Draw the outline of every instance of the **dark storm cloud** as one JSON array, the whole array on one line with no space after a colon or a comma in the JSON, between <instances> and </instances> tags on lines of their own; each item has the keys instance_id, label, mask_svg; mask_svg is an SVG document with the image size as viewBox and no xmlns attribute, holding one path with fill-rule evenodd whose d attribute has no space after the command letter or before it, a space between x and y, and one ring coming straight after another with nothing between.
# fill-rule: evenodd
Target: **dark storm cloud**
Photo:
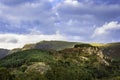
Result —
<instances>
[{"instance_id":1,"label":"dark storm cloud","mask_svg":"<svg viewBox=\"0 0 120 80\"><path fill-rule=\"evenodd\" d=\"M108 20L107 21L114 19L118 17L120 17L119 13L120 15L120 5L112 5L114 4L110 5L106 5L98 4L100 5L92 4L86 4L78 2L79 5L73 6L69 5L65 3L62 4L58 6L57 10L62 16L66 16L67 17L69 15L75 17L76 15L80 16L91 15L93 16L94 19L94 17L98 19L102 19L104 21Z\"/></svg>"}]
</instances>

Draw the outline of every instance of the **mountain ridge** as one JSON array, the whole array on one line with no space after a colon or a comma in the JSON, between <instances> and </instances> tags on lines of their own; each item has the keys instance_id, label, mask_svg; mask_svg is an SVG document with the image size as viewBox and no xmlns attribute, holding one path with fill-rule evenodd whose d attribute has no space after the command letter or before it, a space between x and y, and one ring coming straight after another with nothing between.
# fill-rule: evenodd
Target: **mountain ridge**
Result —
<instances>
[{"instance_id":1,"label":"mountain ridge","mask_svg":"<svg viewBox=\"0 0 120 80\"><path fill-rule=\"evenodd\" d=\"M51 50L62 50L66 48L72 48L76 45L82 44L80 45L84 46L82 45L87 44L90 46L93 46L98 47L104 50L102 50L105 54L109 55L113 55L113 57L118 57L119 59L120 53L119 54L120 50L119 52L120 46L120 42L110 43L102 44L104 43L89 43L75 42L60 41L40 41L40 42L33 44L27 44L25 45L21 48L17 48L10 50L6 49L2 49L6 52L3 53L1 48L0 53L0 58L2 58L8 55L19 51L33 49L48 50L48 51ZM112 53L110 50L112 49L114 49ZM116 53L113 53L114 52Z\"/></svg>"},{"instance_id":2,"label":"mountain ridge","mask_svg":"<svg viewBox=\"0 0 120 80\"><path fill-rule=\"evenodd\" d=\"M68 43L62 42L60 43L59 41L55 42L53 41L51 42L45 41L41 43L37 43L37 45L40 44L36 49L35 44L28 44L24 47L20 49L15 49L11 51L11 54L6 56L0 60L0 75L2 75L2 77L0 76L3 80L5 80L2 78L7 78L8 80L119 80L120 78L120 60L118 56L119 55L111 55L115 53L113 52L117 50L118 53L116 54L119 54L119 50L120 48L119 43L114 43L102 46L98 44L97 43L98 46L95 45L97 44L92 45L88 43L76 43L72 44L67 42ZM111 53L111 49L113 49L112 51ZM63 43L65 44L60 44ZM44 42L44 46L43 44ZM67 48L66 46L67 44Z\"/></svg>"}]
</instances>

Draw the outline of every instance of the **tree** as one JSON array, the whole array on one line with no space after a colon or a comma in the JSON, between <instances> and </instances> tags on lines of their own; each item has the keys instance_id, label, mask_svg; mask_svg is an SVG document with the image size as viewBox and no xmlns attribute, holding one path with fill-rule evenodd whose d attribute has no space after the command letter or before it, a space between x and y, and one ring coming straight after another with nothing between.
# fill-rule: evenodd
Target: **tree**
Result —
<instances>
[{"instance_id":1,"label":"tree","mask_svg":"<svg viewBox=\"0 0 120 80\"><path fill-rule=\"evenodd\" d=\"M0 67L0 80L13 80L14 76L10 74L10 73L6 68L2 67L1 69Z\"/></svg>"}]
</instances>

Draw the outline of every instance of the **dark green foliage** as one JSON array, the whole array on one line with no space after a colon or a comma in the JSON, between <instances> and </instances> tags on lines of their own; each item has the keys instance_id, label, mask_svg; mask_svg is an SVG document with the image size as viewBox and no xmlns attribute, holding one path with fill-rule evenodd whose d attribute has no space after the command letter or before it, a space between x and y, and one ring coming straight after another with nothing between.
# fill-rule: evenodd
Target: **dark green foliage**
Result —
<instances>
[{"instance_id":1,"label":"dark green foliage","mask_svg":"<svg viewBox=\"0 0 120 80\"><path fill-rule=\"evenodd\" d=\"M14 78L14 76L10 74L10 73L6 68L2 67L0 69L0 80L13 80Z\"/></svg>"},{"instance_id":2,"label":"dark green foliage","mask_svg":"<svg viewBox=\"0 0 120 80\"><path fill-rule=\"evenodd\" d=\"M108 66L107 66L100 62L102 58L100 58L95 54L83 53L82 51L80 52L79 48L78 49L74 48L69 48L71 49L68 49L60 51L53 51L54 53L46 51L36 50L37 49L28 50L17 52L8 56L4 58L0 61L0 66L3 67L7 67L7 69L5 68L0 68L0 80L120 80L120 60L115 59L107 61L111 64ZM42 62L50 66L50 70L49 68L45 73L41 74L39 71L27 72L26 72L28 68L29 67L35 63L37 64L37 62ZM93 46L87 44L83 44L81 45L77 45L74 47L91 47ZM36 70L40 70L39 68ZM75 51L77 52L74 52Z\"/></svg>"},{"instance_id":3,"label":"dark green foliage","mask_svg":"<svg viewBox=\"0 0 120 80\"><path fill-rule=\"evenodd\" d=\"M82 44L77 44L73 47L75 48L82 47L80 48L85 47L94 47L92 45L83 43L84 44L80 43Z\"/></svg>"},{"instance_id":4,"label":"dark green foliage","mask_svg":"<svg viewBox=\"0 0 120 80\"><path fill-rule=\"evenodd\" d=\"M20 67L20 71L25 72L26 68L27 70L27 65L23 65Z\"/></svg>"},{"instance_id":5,"label":"dark green foliage","mask_svg":"<svg viewBox=\"0 0 120 80\"><path fill-rule=\"evenodd\" d=\"M62 66L58 65L60 66L54 66L51 70L46 73L46 78L49 80L92 80L92 76L87 70L83 70L76 66L68 66L60 65Z\"/></svg>"},{"instance_id":6,"label":"dark green foliage","mask_svg":"<svg viewBox=\"0 0 120 80\"><path fill-rule=\"evenodd\" d=\"M18 52L6 57L0 61L0 66L11 68L9 67L16 67L20 66L24 64L30 64L32 62L44 62L49 63L53 60L52 56L48 53L43 51L37 50L28 50L24 51Z\"/></svg>"},{"instance_id":7,"label":"dark green foliage","mask_svg":"<svg viewBox=\"0 0 120 80\"><path fill-rule=\"evenodd\" d=\"M36 72L32 73L33 72L29 73L25 73L20 75L14 78L16 79L13 80L47 80L44 76L44 75L39 74L41 73L34 73Z\"/></svg>"}]
</instances>

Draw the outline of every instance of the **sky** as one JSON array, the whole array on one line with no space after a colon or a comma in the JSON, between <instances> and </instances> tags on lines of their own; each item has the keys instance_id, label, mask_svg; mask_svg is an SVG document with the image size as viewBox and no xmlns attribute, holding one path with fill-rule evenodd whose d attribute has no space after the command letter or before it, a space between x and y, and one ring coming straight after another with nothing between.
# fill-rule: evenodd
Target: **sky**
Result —
<instances>
[{"instance_id":1,"label":"sky","mask_svg":"<svg viewBox=\"0 0 120 80\"><path fill-rule=\"evenodd\" d=\"M84 42L94 42L103 43L116 42L120 42L120 0L0 0L0 48L4 48L8 49L19 48L23 47L23 45L31 43L35 43L44 40L56 40Z\"/></svg>"}]
</instances>

